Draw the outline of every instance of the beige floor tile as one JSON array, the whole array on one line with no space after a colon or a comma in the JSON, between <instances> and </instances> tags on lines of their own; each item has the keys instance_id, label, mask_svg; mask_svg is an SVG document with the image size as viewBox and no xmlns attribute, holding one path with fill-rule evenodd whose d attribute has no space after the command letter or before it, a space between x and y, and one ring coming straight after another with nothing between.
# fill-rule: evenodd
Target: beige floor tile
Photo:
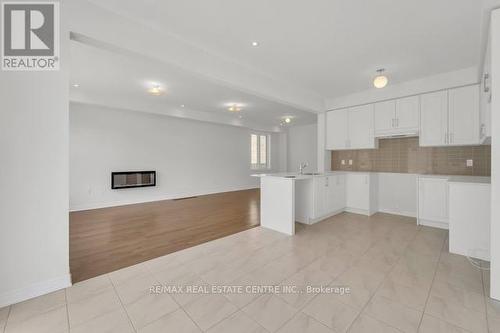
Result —
<instances>
[{"instance_id":1,"label":"beige floor tile","mask_svg":"<svg viewBox=\"0 0 500 333\"><path fill-rule=\"evenodd\" d=\"M349 333L400 333L401 331L386 324L376 319L365 314L363 314L358 317L349 330Z\"/></svg>"},{"instance_id":2,"label":"beige floor tile","mask_svg":"<svg viewBox=\"0 0 500 333\"><path fill-rule=\"evenodd\" d=\"M429 315L425 314L422 319L422 321L419 329L419 333L472 333L461 328L451 324Z\"/></svg>"},{"instance_id":3,"label":"beige floor tile","mask_svg":"<svg viewBox=\"0 0 500 333\"><path fill-rule=\"evenodd\" d=\"M427 299L428 293L419 289L405 286L395 282L393 280L387 279L378 290L376 294L392 300L402 304L419 311L423 311Z\"/></svg>"},{"instance_id":4,"label":"beige floor tile","mask_svg":"<svg viewBox=\"0 0 500 333\"><path fill-rule=\"evenodd\" d=\"M102 315L122 307L118 297L113 289L109 289L101 293L68 304L69 322L71 327L75 327Z\"/></svg>"},{"instance_id":5,"label":"beige floor tile","mask_svg":"<svg viewBox=\"0 0 500 333\"><path fill-rule=\"evenodd\" d=\"M59 333L68 332L68 319L66 306L64 305L54 309L27 317L22 320L11 321L9 317L5 331L7 333Z\"/></svg>"},{"instance_id":6,"label":"beige floor tile","mask_svg":"<svg viewBox=\"0 0 500 333\"><path fill-rule=\"evenodd\" d=\"M425 311L428 314L447 322L470 331L479 333L487 331L486 318L485 313L474 311L447 301L448 300L432 295L429 298Z\"/></svg>"},{"instance_id":7,"label":"beige floor tile","mask_svg":"<svg viewBox=\"0 0 500 333\"><path fill-rule=\"evenodd\" d=\"M131 321L136 330L141 328L165 315L174 311L180 307L172 298L169 294L163 293L161 294L147 294L134 300L130 303L124 305Z\"/></svg>"},{"instance_id":8,"label":"beige floor tile","mask_svg":"<svg viewBox=\"0 0 500 333\"><path fill-rule=\"evenodd\" d=\"M317 259L308 266L310 267L319 270L329 275L332 279L337 278L341 274L351 267L355 263L355 258L352 254L344 252L338 251L331 251Z\"/></svg>"},{"instance_id":9,"label":"beige floor tile","mask_svg":"<svg viewBox=\"0 0 500 333\"><path fill-rule=\"evenodd\" d=\"M404 332L417 332L418 327L422 314L422 312L408 307L396 302L380 296L375 296L370 302L364 311L367 314L383 322Z\"/></svg>"},{"instance_id":10,"label":"beige floor tile","mask_svg":"<svg viewBox=\"0 0 500 333\"><path fill-rule=\"evenodd\" d=\"M207 330L213 326L237 311L237 307L228 301L224 296L216 294L205 294L184 306L187 313L196 323L202 330Z\"/></svg>"},{"instance_id":11,"label":"beige floor tile","mask_svg":"<svg viewBox=\"0 0 500 333\"><path fill-rule=\"evenodd\" d=\"M140 276L147 276L152 274L147 263L141 263L136 265L121 269L110 273L109 276L112 282L115 286L123 283L130 279L139 277Z\"/></svg>"},{"instance_id":12,"label":"beige floor tile","mask_svg":"<svg viewBox=\"0 0 500 333\"><path fill-rule=\"evenodd\" d=\"M500 333L500 318L496 317L489 317L488 319L489 333Z\"/></svg>"},{"instance_id":13,"label":"beige floor tile","mask_svg":"<svg viewBox=\"0 0 500 333\"><path fill-rule=\"evenodd\" d=\"M139 333L165 333L169 332L182 333L197 333L202 332L196 325L186 314L181 308L176 311L166 315L142 328L137 331Z\"/></svg>"},{"instance_id":14,"label":"beige floor tile","mask_svg":"<svg viewBox=\"0 0 500 333\"><path fill-rule=\"evenodd\" d=\"M290 306L286 302L275 295L269 295L261 296L241 310L246 314L261 325L263 327L269 331L273 332L280 328L284 323L291 319L297 310Z\"/></svg>"},{"instance_id":15,"label":"beige floor tile","mask_svg":"<svg viewBox=\"0 0 500 333\"><path fill-rule=\"evenodd\" d=\"M143 297L147 297L152 295L151 290L149 289L160 284L157 281L154 276L150 275L140 276L134 277L125 281L120 284L116 285L115 289L121 301L125 305L135 302Z\"/></svg>"},{"instance_id":16,"label":"beige floor tile","mask_svg":"<svg viewBox=\"0 0 500 333\"><path fill-rule=\"evenodd\" d=\"M316 287L327 286L332 282L332 277L326 273L318 269L314 266L309 265L281 283L282 286L297 287L297 293L284 293L279 295L279 297L286 301L290 305L297 309L301 309L305 304L315 296L316 293L308 292L308 286Z\"/></svg>"},{"instance_id":17,"label":"beige floor tile","mask_svg":"<svg viewBox=\"0 0 500 333\"><path fill-rule=\"evenodd\" d=\"M347 271L331 284L333 286L345 286L350 288L350 293L343 295L332 294L331 297L351 306L361 309L366 305L384 279L384 275L382 273L374 272L370 270L365 270L360 267L353 267Z\"/></svg>"},{"instance_id":18,"label":"beige floor tile","mask_svg":"<svg viewBox=\"0 0 500 333\"><path fill-rule=\"evenodd\" d=\"M133 333L134 330L126 313L124 309L120 308L116 310L103 315L92 319L78 326L71 328L71 333L86 333L90 332L95 333Z\"/></svg>"},{"instance_id":19,"label":"beige floor tile","mask_svg":"<svg viewBox=\"0 0 500 333\"><path fill-rule=\"evenodd\" d=\"M225 319L207 331L209 333L231 333L235 332L242 333L263 333L267 332L265 329L241 311L238 311L226 319Z\"/></svg>"},{"instance_id":20,"label":"beige floor tile","mask_svg":"<svg viewBox=\"0 0 500 333\"><path fill-rule=\"evenodd\" d=\"M299 312L280 329L279 328L278 332L283 333L331 333L332 330L311 317L301 312Z\"/></svg>"},{"instance_id":21,"label":"beige floor tile","mask_svg":"<svg viewBox=\"0 0 500 333\"><path fill-rule=\"evenodd\" d=\"M329 294L318 294L302 311L306 314L312 317L337 332L346 332L347 330L359 314L360 310L339 301Z\"/></svg>"},{"instance_id":22,"label":"beige floor tile","mask_svg":"<svg viewBox=\"0 0 500 333\"><path fill-rule=\"evenodd\" d=\"M8 306L6 307L0 308L0 332L3 332L4 328L6 324L7 320L10 310L10 306Z\"/></svg>"},{"instance_id":23,"label":"beige floor tile","mask_svg":"<svg viewBox=\"0 0 500 333\"><path fill-rule=\"evenodd\" d=\"M113 285L112 285L108 275L102 275L97 277L77 283L66 289L66 295L68 303L72 303L83 299L103 292L104 290L113 288Z\"/></svg>"},{"instance_id":24,"label":"beige floor tile","mask_svg":"<svg viewBox=\"0 0 500 333\"><path fill-rule=\"evenodd\" d=\"M475 311L484 312L486 311L485 304L485 300L483 295L478 293L461 288L456 285L440 280L435 280L431 289L431 294L439 297L451 303L455 303L456 304Z\"/></svg>"},{"instance_id":25,"label":"beige floor tile","mask_svg":"<svg viewBox=\"0 0 500 333\"><path fill-rule=\"evenodd\" d=\"M494 317L500 319L500 301L498 301L494 300L489 297L485 297L485 300L487 308L487 312L489 317Z\"/></svg>"},{"instance_id":26,"label":"beige floor tile","mask_svg":"<svg viewBox=\"0 0 500 333\"><path fill-rule=\"evenodd\" d=\"M66 304L65 295L65 290L60 290L55 292L54 292L12 305L9 316L9 322L18 322L23 321L27 319L50 311L61 307Z\"/></svg>"}]
</instances>

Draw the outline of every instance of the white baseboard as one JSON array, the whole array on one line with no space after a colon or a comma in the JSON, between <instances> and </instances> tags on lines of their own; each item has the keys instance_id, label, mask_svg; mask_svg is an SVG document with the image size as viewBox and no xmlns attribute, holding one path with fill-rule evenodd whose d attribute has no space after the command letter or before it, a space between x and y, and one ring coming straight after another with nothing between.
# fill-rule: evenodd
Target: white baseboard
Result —
<instances>
[{"instance_id":1,"label":"white baseboard","mask_svg":"<svg viewBox=\"0 0 500 333\"><path fill-rule=\"evenodd\" d=\"M416 218L416 212L400 211L396 211L389 209L380 209L379 207L379 212L384 213L403 216Z\"/></svg>"},{"instance_id":2,"label":"white baseboard","mask_svg":"<svg viewBox=\"0 0 500 333\"><path fill-rule=\"evenodd\" d=\"M443 229L448 230L449 228L449 224L444 222L439 222L428 220L422 219L418 219L418 224L421 225L426 226Z\"/></svg>"},{"instance_id":3,"label":"white baseboard","mask_svg":"<svg viewBox=\"0 0 500 333\"><path fill-rule=\"evenodd\" d=\"M63 276L49 280L33 284L24 288L19 289L0 294L0 308L20 302L26 300L43 295L62 289L72 286L71 280L71 276L72 275L68 274Z\"/></svg>"},{"instance_id":4,"label":"white baseboard","mask_svg":"<svg viewBox=\"0 0 500 333\"><path fill-rule=\"evenodd\" d=\"M355 208L347 207L343 210L346 212L363 215L369 216L373 215L372 213L371 215L369 210Z\"/></svg>"},{"instance_id":5,"label":"white baseboard","mask_svg":"<svg viewBox=\"0 0 500 333\"><path fill-rule=\"evenodd\" d=\"M240 186L219 188L215 188L210 190L199 192L193 192L177 193L169 195L163 196L154 197L149 199L137 200L128 200L108 202L70 205L70 212L74 212L79 211L96 209L128 205L144 203L159 201L168 200L198 196L220 193L254 189L261 187L258 185L243 185L245 186Z\"/></svg>"},{"instance_id":6,"label":"white baseboard","mask_svg":"<svg viewBox=\"0 0 500 333\"><path fill-rule=\"evenodd\" d=\"M341 210L338 210L326 215L319 218L314 219L310 219L306 224L314 224L323 220L341 213L345 211L344 209L339 209Z\"/></svg>"}]
</instances>

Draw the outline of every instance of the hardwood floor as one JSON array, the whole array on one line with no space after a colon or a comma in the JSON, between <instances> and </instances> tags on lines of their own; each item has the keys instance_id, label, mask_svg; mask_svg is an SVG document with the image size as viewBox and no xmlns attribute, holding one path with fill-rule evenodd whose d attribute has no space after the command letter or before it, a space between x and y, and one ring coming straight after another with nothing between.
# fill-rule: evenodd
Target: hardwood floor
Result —
<instances>
[{"instance_id":1,"label":"hardwood floor","mask_svg":"<svg viewBox=\"0 0 500 333\"><path fill-rule=\"evenodd\" d=\"M77 282L173 252L248 229L259 225L260 195L258 189L213 194L180 200L169 200L140 204L75 212L70 213L70 266L73 282Z\"/></svg>"}]
</instances>

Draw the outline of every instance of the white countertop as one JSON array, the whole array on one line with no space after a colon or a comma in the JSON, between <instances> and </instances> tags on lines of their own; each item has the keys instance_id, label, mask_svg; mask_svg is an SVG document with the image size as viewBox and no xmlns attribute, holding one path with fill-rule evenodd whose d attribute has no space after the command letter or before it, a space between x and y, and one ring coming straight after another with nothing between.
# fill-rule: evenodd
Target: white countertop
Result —
<instances>
[{"instance_id":1,"label":"white countertop","mask_svg":"<svg viewBox=\"0 0 500 333\"><path fill-rule=\"evenodd\" d=\"M487 185L491 184L491 177L468 176L467 176L450 176L449 180L447 181L450 183L462 183L481 184L487 184Z\"/></svg>"},{"instance_id":2,"label":"white countertop","mask_svg":"<svg viewBox=\"0 0 500 333\"><path fill-rule=\"evenodd\" d=\"M377 174L382 172L351 171L345 170L339 171L328 171L324 173L319 173L316 175L309 175L296 173L292 172L270 173L253 174L250 176L257 177L275 177L286 178L292 180L303 180L312 179L316 177L324 177L329 175L340 174L353 173L368 174L373 173ZM467 176L442 175L422 174L413 174L421 178L428 178L447 179L449 182L454 183L491 184L491 177ZM294 176L293 178L289 176Z\"/></svg>"}]
</instances>

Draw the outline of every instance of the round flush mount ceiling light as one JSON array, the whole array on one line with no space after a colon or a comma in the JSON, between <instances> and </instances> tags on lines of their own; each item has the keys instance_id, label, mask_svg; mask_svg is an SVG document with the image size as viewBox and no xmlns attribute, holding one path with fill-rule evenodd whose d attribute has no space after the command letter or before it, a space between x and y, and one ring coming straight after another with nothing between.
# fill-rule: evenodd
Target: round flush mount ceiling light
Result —
<instances>
[{"instance_id":1,"label":"round flush mount ceiling light","mask_svg":"<svg viewBox=\"0 0 500 333\"><path fill-rule=\"evenodd\" d=\"M284 119L285 123L287 123L287 124L291 122L291 118L288 117Z\"/></svg>"},{"instance_id":2,"label":"round flush mount ceiling light","mask_svg":"<svg viewBox=\"0 0 500 333\"><path fill-rule=\"evenodd\" d=\"M251 45L254 47L258 47L259 46L259 42L257 41L252 41Z\"/></svg>"},{"instance_id":3,"label":"round flush mount ceiling light","mask_svg":"<svg viewBox=\"0 0 500 333\"><path fill-rule=\"evenodd\" d=\"M385 71L386 70L382 68L377 70L377 76L374 78L373 83L374 87L379 89L383 88L388 84L388 80L387 76L383 74Z\"/></svg>"},{"instance_id":4,"label":"round flush mount ceiling light","mask_svg":"<svg viewBox=\"0 0 500 333\"><path fill-rule=\"evenodd\" d=\"M238 112L242 111L242 110L241 106L237 105L238 104L234 104L230 106L229 105L228 111L233 112Z\"/></svg>"},{"instance_id":5,"label":"round flush mount ceiling light","mask_svg":"<svg viewBox=\"0 0 500 333\"><path fill-rule=\"evenodd\" d=\"M155 84L148 90L149 94L150 94L154 96L158 96L163 94L163 91L159 84Z\"/></svg>"},{"instance_id":6,"label":"round flush mount ceiling light","mask_svg":"<svg viewBox=\"0 0 500 333\"><path fill-rule=\"evenodd\" d=\"M72 83L72 87L77 88L81 87L80 86L78 83L74 83L73 85Z\"/></svg>"}]
</instances>

